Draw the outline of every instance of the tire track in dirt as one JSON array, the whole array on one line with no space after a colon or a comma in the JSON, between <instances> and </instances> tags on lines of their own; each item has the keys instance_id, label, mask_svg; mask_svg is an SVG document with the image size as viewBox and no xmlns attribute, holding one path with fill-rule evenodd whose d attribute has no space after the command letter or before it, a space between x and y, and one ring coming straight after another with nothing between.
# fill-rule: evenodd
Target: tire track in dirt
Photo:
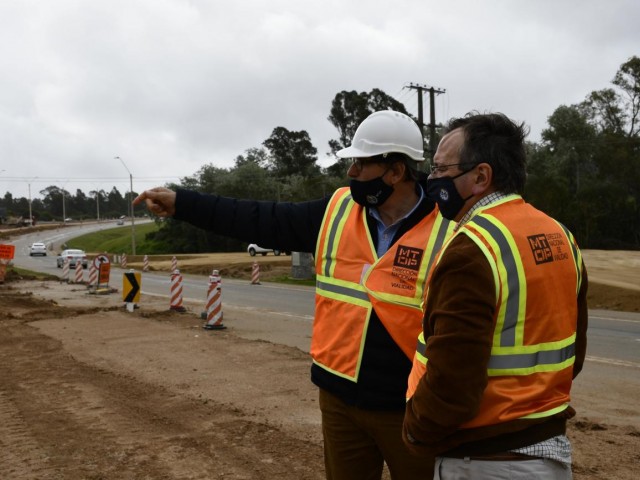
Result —
<instances>
[{"instance_id":1,"label":"tire track in dirt","mask_svg":"<svg viewBox=\"0 0 640 480\"><path fill-rule=\"evenodd\" d=\"M0 478L7 480L22 480L42 477L49 468L46 454L40 450L37 442L30 433L28 425L21 417L18 411L4 392L0 390Z\"/></svg>"},{"instance_id":2,"label":"tire track in dirt","mask_svg":"<svg viewBox=\"0 0 640 480\"><path fill-rule=\"evenodd\" d=\"M0 351L1 414L3 439L12 445L12 449L3 449L0 475L1 479L133 478L173 479L178 478L203 478L271 479L278 478L322 479L322 453L318 446L289 436L273 426L245 420L250 414L233 407L180 396L165 389L127 376L80 363L63 350L59 342L41 334L25 322L35 317L27 311L11 320L0 321L3 332ZM301 463L298 452L300 448L314 452L316 462Z\"/></svg>"}]
</instances>

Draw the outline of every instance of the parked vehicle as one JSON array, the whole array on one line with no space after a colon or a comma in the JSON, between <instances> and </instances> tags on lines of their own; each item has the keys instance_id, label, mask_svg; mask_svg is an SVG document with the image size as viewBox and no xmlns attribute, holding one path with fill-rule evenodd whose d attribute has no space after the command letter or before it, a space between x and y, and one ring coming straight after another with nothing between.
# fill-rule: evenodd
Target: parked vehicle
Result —
<instances>
[{"instance_id":1,"label":"parked vehicle","mask_svg":"<svg viewBox=\"0 0 640 480\"><path fill-rule=\"evenodd\" d=\"M62 268L66 259L68 259L70 268L76 268L77 263L82 263L83 268L87 268L88 264L88 260L86 255L83 250L75 249L67 249L62 251L56 260L58 268Z\"/></svg>"},{"instance_id":2,"label":"parked vehicle","mask_svg":"<svg viewBox=\"0 0 640 480\"><path fill-rule=\"evenodd\" d=\"M274 256L279 256L281 253L281 251L276 249L269 249L263 248L261 247L256 244L249 244L248 248L247 249L248 253L252 256L255 256L256 254L260 254L265 257L268 253L273 252Z\"/></svg>"},{"instance_id":3,"label":"parked vehicle","mask_svg":"<svg viewBox=\"0 0 640 480\"><path fill-rule=\"evenodd\" d=\"M40 242L36 242L30 245L30 256L40 255L45 256L47 255L47 249L45 244Z\"/></svg>"}]
</instances>

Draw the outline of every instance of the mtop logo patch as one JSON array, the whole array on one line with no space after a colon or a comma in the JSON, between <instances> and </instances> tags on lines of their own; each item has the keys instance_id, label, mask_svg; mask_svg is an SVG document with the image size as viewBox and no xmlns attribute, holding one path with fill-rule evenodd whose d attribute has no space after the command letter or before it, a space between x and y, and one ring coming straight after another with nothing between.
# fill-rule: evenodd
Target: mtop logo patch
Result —
<instances>
[{"instance_id":1,"label":"mtop logo patch","mask_svg":"<svg viewBox=\"0 0 640 480\"><path fill-rule=\"evenodd\" d=\"M399 244L397 251L394 261L394 266L408 269L418 271L421 263L424 250L412 247L407 247Z\"/></svg>"},{"instance_id":2,"label":"mtop logo patch","mask_svg":"<svg viewBox=\"0 0 640 480\"><path fill-rule=\"evenodd\" d=\"M536 264L539 264L551 262L554 260L551 246L545 234L536 234L538 235L527 236Z\"/></svg>"}]
</instances>

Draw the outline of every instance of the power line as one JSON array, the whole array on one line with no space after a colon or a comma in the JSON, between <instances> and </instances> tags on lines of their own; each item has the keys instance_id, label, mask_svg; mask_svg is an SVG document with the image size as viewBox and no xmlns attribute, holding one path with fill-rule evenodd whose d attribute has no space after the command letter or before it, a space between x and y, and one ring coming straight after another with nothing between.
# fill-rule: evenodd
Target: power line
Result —
<instances>
[{"instance_id":1,"label":"power line","mask_svg":"<svg viewBox=\"0 0 640 480\"><path fill-rule=\"evenodd\" d=\"M430 122L428 126L430 131L429 138L429 148L428 150L433 157L436 147L436 137L435 130L436 126L435 121L435 95L438 94L446 93L446 90L432 86L430 87L425 85L410 83L406 88L417 90L418 106L418 120L421 131L422 131L425 125L423 119L423 92L429 92L430 104Z\"/></svg>"}]
</instances>

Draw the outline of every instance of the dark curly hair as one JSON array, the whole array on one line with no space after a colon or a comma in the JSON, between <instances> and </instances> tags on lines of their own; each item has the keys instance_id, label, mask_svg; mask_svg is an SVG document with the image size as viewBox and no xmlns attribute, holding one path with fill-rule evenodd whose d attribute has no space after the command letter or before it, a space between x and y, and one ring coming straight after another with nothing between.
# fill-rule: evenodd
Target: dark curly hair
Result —
<instances>
[{"instance_id":1,"label":"dark curly hair","mask_svg":"<svg viewBox=\"0 0 640 480\"><path fill-rule=\"evenodd\" d=\"M471 112L463 117L450 120L445 129L445 134L461 127L464 133L464 142L460 152L460 162L472 165L487 163L492 167L493 175L492 183L497 190L506 194L513 193L523 193L526 180L526 153L524 140L529 132L524 123L518 124L501 113L483 114Z\"/></svg>"}]
</instances>

